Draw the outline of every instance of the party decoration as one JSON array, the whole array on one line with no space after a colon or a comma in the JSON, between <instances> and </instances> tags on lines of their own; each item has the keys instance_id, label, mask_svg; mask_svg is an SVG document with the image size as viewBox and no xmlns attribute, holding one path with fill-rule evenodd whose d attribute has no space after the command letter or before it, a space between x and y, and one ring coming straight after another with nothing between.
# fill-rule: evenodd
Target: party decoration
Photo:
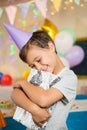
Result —
<instances>
[{"instance_id":1,"label":"party decoration","mask_svg":"<svg viewBox=\"0 0 87 130\"><path fill-rule=\"evenodd\" d=\"M70 69L71 68L78 65L83 61L84 57L85 56L84 51L80 46L76 45L75 44L72 48L71 47L67 53L66 53L65 57L68 61L70 65Z\"/></svg>"},{"instance_id":2,"label":"party decoration","mask_svg":"<svg viewBox=\"0 0 87 130\"><path fill-rule=\"evenodd\" d=\"M59 56L59 57L63 63L64 65L65 66L69 68L70 68L70 66L68 60L64 57L63 56Z\"/></svg>"},{"instance_id":3,"label":"party decoration","mask_svg":"<svg viewBox=\"0 0 87 130\"><path fill-rule=\"evenodd\" d=\"M26 79L29 77L30 71L31 70L25 70L22 75L23 78Z\"/></svg>"},{"instance_id":4,"label":"party decoration","mask_svg":"<svg viewBox=\"0 0 87 130\"><path fill-rule=\"evenodd\" d=\"M43 16L46 17L47 5L47 0L35 0L35 3L42 13Z\"/></svg>"},{"instance_id":5,"label":"party decoration","mask_svg":"<svg viewBox=\"0 0 87 130\"><path fill-rule=\"evenodd\" d=\"M52 39L54 39L56 34L58 33L58 31L57 27L54 25L55 24L50 21L51 20L45 19L43 26L40 28L45 31L49 34Z\"/></svg>"},{"instance_id":6,"label":"party decoration","mask_svg":"<svg viewBox=\"0 0 87 130\"><path fill-rule=\"evenodd\" d=\"M71 48L73 44L73 40L71 35L67 32L63 31L62 31L56 35L54 40L57 50L58 51L64 54Z\"/></svg>"},{"instance_id":7,"label":"party decoration","mask_svg":"<svg viewBox=\"0 0 87 130\"><path fill-rule=\"evenodd\" d=\"M0 71L0 81L3 75L2 71L1 73Z\"/></svg>"},{"instance_id":8,"label":"party decoration","mask_svg":"<svg viewBox=\"0 0 87 130\"><path fill-rule=\"evenodd\" d=\"M62 0L52 0L54 6L57 12L58 10L59 12L59 10L61 6Z\"/></svg>"},{"instance_id":9,"label":"party decoration","mask_svg":"<svg viewBox=\"0 0 87 130\"><path fill-rule=\"evenodd\" d=\"M4 74L1 79L1 84L3 85L7 85L7 86L12 84L12 77L8 74Z\"/></svg>"},{"instance_id":10,"label":"party decoration","mask_svg":"<svg viewBox=\"0 0 87 130\"><path fill-rule=\"evenodd\" d=\"M7 6L5 9L10 22L13 26L14 23L15 17L16 16L17 8L16 6L10 5L11 6Z\"/></svg>"},{"instance_id":11,"label":"party decoration","mask_svg":"<svg viewBox=\"0 0 87 130\"><path fill-rule=\"evenodd\" d=\"M31 37L33 35L31 33L27 32L24 31L14 27L11 25L5 24L4 22L4 26L8 32L11 36L14 41L19 49L19 50L22 49L22 48L28 41Z\"/></svg>"},{"instance_id":12,"label":"party decoration","mask_svg":"<svg viewBox=\"0 0 87 130\"><path fill-rule=\"evenodd\" d=\"M27 3L18 4L19 8L20 7L22 14L23 19L25 19L29 10L29 7L31 3L29 2L25 2Z\"/></svg>"},{"instance_id":13,"label":"party decoration","mask_svg":"<svg viewBox=\"0 0 87 130\"><path fill-rule=\"evenodd\" d=\"M73 41L74 44L76 40L76 33L72 28L66 27L65 28L64 27L62 31L65 31L71 34Z\"/></svg>"},{"instance_id":14,"label":"party decoration","mask_svg":"<svg viewBox=\"0 0 87 130\"><path fill-rule=\"evenodd\" d=\"M64 57L64 54L56 50L57 51L57 55L60 57Z\"/></svg>"}]
</instances>

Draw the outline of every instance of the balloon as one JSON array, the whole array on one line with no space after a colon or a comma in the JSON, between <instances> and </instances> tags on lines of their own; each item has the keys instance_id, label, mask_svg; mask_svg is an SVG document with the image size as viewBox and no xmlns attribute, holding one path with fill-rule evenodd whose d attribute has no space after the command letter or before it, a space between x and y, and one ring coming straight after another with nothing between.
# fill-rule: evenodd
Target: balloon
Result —
<instances>
[{"instance_id":1,"label":"balloon","mask_svg":"<svg viewBox=\"0 0 87 130\"><path fill-rule=\"evenodd\" d=\"M73 44L73 40L71 36L68 32L63 31L59 33L55 36L55 37L54 41L57 49L58 51L64 54L71 48Z\"/></svg>"},{"instance_id":2,"label":"balloon","mask_svg":"<svg viewBox=\"0 0 87 130\"><path fill-rule=\"evenodd\" d=\"M68 61L65 57L59 56L59 57L63 63L66 67L70 68L69 62Z\"/></svg>"},{"instance_id":3,"label":"balloon","mask_svg":"<svg viewBox=\"0 0 87 130\"><path fill-rule=\"evenodd\" d=\"M58 33L58 31L57 27L54 25L55 24L50 21L51 20L45 19L43 26L40 28L45 31L49 34L52 39L54 39L56 34Z\"/></svg>"},{"instance_id":4,"label":"balloon","mask_svg":"<svg viewBox=\"0 0 87 130\"><path fill-rule=\"evenodd\" d=\"M70 68L68 60L66 59L62 53L58 52L57 53L58 56L66 67Z\"/></svg>"},{"instance_id":5,"label":"balloon","mask_svg":"<svg viewBox=\"0 0 87 130\"><path fill-rule=\"evenodd\" d=\"M70 49L65 55L65 57L68 61L70 65L70 67L73 67L79 64L83 61L84 57L85 56L84 51L80 46L76 45L75 45L71 48Z\"/></svg>"},{"instance_id":6,"label":"balloon","mask_svg":"<svg viewBox=\"0 0 87 130\"><path fill-rule=\"evenodd\" d=\"M3 75L2 71L1 73L0 71L0 81Z\"/></svg>"},{"instance_id":7,"label":"balloon","mask_svg":"<svg viewBox=\"0 0 87 130\"><path fill-rule=\"evenodd\" d=\"M1 79L1 84L4 85L11 85L12 83L12 77L10 75L6 74L4 74Z\"/></svg>"},{"instance_id":8,"label":"balloon","mask_svg":"<svg viewBox=\"0 0 87 130\"><path fill-rule=\"evenodd\" d=\"M23 78L26 79L27 79L30 73L30 70L25 70L22 75Z\"/></svg>"},{"instance_id":9,"label":"balloon","mask_svg":"<svg viewBox=\"0 0 87 130\"><path fill-rule=\"evenodd\" d=\"M76 33L72 28L66 27L61 31L65 31L71 34L73 41L74 44L76 40Z\"/></svg>"}]
</instances>

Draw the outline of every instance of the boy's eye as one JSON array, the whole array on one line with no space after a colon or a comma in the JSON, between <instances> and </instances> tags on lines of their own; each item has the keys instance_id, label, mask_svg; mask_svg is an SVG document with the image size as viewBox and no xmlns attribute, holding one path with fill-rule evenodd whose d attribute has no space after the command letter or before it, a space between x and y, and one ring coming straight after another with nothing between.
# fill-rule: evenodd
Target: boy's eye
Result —
<instances>
[{"instance_id":1,"label":"boy's eye","mask_svg":"<svg viewBox=\"0 0 87 130\"><path fill-rule=\"evenodd\" d=\"M40 62L40 60L37 60L37 62Z\"/></svg>"},{"instance_id":2,"label":"boy's eye","mask_svg":"<svg viewBox=\"0 0 87 130\"><path fill-rule=\"evenodd\" d=\"M40 58L39 60L36 61L39 62L40 62Z\"/></svg>"},{"instance_id":3,"label":"boy's eye","mask_svg":"<svg viewBox=\"0 0 87 130\"><path fill-rule=\"evenodd\" d=\"M33 64L28 66L31 68L34 68L35 66Z\"/></svg>"},{"instance_id":4,"label":"boy's eye","mask_svg":"<svg viewBox=\"0 0 87 130\"><path fill-rule=\"evenodd\" d=\"M29 66L32 68L33 68L36 66L34 65Z\"/></svg>"}]
</instances>

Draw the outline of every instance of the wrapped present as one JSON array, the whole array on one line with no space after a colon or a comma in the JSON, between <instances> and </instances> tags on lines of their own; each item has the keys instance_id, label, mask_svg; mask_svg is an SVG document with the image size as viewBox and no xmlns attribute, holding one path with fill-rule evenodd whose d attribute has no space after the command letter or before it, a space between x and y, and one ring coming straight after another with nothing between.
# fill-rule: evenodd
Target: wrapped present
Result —
<instances>
[{"instance_id":1,"label":"wrapped present","mask_svg":"<svg viewBox=\"0 0 87 130\"><path fill-rule=\"evenodd\" d=\"M33 69L31 69L31 72L28 79L29 82L37 86L38 87L39 86L45 88L43 89L48 89L49 87L50 82L51 78L51 74L48 72L40 71ZM16 110L14 114L13 119L14 119L19 122L25 126L30 129L38 130L39 127L35 124L32 118L32 117L31 113L28 112L24 110L24 109L17 106ZM43 129L46 125L46 124L45 122L42 127ZM50 112L50 107L49 110Z\"/></svg>"}]
</instances>

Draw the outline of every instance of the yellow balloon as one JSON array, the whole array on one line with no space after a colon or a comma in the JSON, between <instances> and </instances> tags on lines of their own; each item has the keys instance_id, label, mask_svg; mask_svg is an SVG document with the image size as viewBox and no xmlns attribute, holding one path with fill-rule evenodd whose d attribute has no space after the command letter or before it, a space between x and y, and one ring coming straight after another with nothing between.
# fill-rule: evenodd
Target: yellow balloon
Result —
<instances>
[{"instance_id":1,"label":"yellow balloon","mask_svg":"<svg viewBox=\"0 0 87 130\"><path fill-rule=\"evenodd\" d=\"M30 73L30 70L25 70L22 75L22 78L27 79Z\"/></svg>"},{"instance_id":2,"label":"yellow balloon","mask_svg":"<svg viewBox=\"0 0 87 130\"><path fill-rule=\"evenodd\" d=\"M54 41L54 39L55 37L58 32L58 30L56 26L54 25L55 24L50 21L51 20L45 19L43 26L42 25L41 29L47 32Z\"/></svg>"}]
</instances>

